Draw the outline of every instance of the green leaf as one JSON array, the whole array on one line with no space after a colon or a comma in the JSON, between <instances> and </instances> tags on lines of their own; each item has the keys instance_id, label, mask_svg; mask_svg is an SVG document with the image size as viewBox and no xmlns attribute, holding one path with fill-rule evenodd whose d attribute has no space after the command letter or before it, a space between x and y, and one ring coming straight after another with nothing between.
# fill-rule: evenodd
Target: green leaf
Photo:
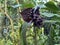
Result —
<instances>
[{"instance_id":1,"label":"green leaf","mask_svg":"<svg viewBox=\"0 0 60 45\"><path fill-rule=\"evenodd\" d=\"M54 23L59 22L60 24L60 21L54 20L45 20L44 23Z\"/></svg>"},{"instance_id":2,"label":"green leaf","mask_svg":"<svg viewBox=\"0 0 60 45\"><path fill-rule=\"evenodd\" d=\"M47 9L52 11L55 12L59 11L59 9L56 4L52 1L47 2L45 5L47 8Z\"/></svg>"},{"instance_id":3,"label":"green leaf","mask_svg":"<svg viewBox=\"0 0 60 45\"><path fill-rule=\"evenodd\" d=\"M52 20L59 21L60 21L60 17L56 16L54 16L53 15Z\"/></svg>"},{"instance_id":4,"label":"green leaf","mask_svg":"<svg viewBox=\"0 0 60 45\"><path fill-rule=\"evenodd\" d=\"M52 13L48 13L44 12L43 14L41 11L41 15L48 17L54 17L55 16L60 18L60 15Z\"/></svg>"},{"instance_id":5,"label":"green leaf","mask_svg":"<svg viewBox=\"0 0 60 45\"><path fill-rule=\"evenodd\" d=\"M45 13L41 13L41 15L48 17L52 17L55 16L51 13L49 13L43 12Z\"/></svg>"},{"instance_id":6,"label":"green leaf","mask_svg":"<svg viewBox=\"0 0 60 45\"><path fill-rule=\"evenodd\" d=\"M30 8L34 7L34 4L30 3L23 3L22 6L22 8Z\"/></svg>"}]
</instances>

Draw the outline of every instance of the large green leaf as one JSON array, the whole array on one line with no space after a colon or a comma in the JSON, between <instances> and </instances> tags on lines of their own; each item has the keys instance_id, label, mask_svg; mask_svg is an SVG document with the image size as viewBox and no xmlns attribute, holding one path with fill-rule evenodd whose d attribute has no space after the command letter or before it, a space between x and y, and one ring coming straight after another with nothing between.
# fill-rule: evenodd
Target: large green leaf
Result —
<instances>
[{"instance_id":1,"label":"large green leaf","mask_svg":"<svg viewBox=\"0 0 60 45\"><path fill-rule=\"evenodd\" d=\"M45 5L47 8L47 9L53 12L55 12L59 11L59 9L56 4L52 1L47 2Z\"/></svg>"}]
</instances>

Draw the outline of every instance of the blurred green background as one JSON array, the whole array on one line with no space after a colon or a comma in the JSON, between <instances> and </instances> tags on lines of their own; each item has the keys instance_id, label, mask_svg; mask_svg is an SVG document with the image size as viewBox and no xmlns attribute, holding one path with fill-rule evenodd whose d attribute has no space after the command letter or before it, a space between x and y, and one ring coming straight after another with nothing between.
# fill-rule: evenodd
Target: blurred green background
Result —
<instances>
[{"instance_id":1,"label":"blurred green background","mask_svg":"<svg viewBox=\"0 0 60 45\"><path fill-rule=\"evenodd\" d=\"M0 0L0 45L60 45L60 1L58 0ZM24 21L20 13L23 9L27 8L31 8L32 6L32 8L36 6L38 4L40 7L40 15L44 18L43 23L43 28L42 26L39 30L39 28L35 28L35 31L32 23L31 25L30 25Z\"/></svg>"}]
</instances>

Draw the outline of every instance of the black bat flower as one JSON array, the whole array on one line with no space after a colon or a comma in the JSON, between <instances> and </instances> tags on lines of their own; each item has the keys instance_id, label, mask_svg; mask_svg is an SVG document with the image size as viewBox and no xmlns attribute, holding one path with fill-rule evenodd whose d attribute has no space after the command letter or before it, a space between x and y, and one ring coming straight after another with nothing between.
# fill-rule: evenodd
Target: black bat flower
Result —
<instances>
[{"instance_id":1,"label":"black bat flower","mask_svg":"<svg viewBox=\"0 0 60 45\"><path fill-rule=\"evenodd\" d=\"M24 9L21 13L23 20L29 23L31 20L33 22L36 27L40 27L41 26L43 21L41 17L40 18L39 7L35 8L30 8Z\"/></svg>"}]
</instances>

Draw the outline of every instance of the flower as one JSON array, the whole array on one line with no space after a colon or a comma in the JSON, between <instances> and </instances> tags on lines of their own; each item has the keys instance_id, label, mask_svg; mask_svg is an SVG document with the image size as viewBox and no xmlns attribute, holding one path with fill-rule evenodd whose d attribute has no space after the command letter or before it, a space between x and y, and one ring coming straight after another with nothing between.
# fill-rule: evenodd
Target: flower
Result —
<instances>
[{"instance_id":1,"label":"flower","mask_svg":"<svg viewBox=\"0 0 60 45\"><path fill-rule=\"evenodd\" d=\"M34 26L39 27L42 25L43 20L40 15L39 11L39 7L35 8L30 8L24 9L21 13L22 16L24 21L28 22L29 24L29 22L34 23Z\"/></svg>"}]
</instances>

